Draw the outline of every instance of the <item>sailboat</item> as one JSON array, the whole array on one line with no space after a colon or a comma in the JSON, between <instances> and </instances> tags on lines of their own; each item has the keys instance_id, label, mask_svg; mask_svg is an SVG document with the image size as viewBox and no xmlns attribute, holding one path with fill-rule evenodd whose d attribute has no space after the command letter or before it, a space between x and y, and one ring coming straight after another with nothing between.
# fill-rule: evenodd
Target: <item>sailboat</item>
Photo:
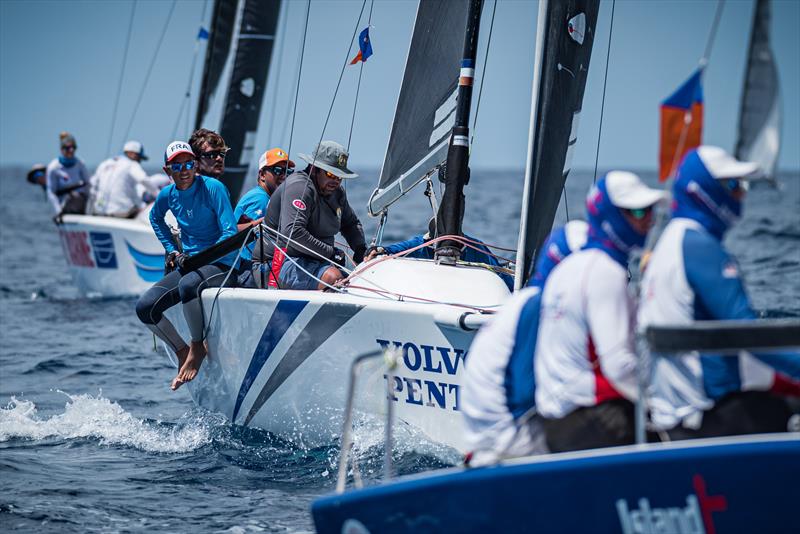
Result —
<instances>
[{"instance_id":1,"label":"sailboat","mask_svg":"<svg viewBox=\"0 0 800 534\"><path fill-rule=\"evenodd\" d=\"M241 193L253 157L260 113L265 96L266 84L281 0L262 1L248 0L215 0L209 42L206 52L195 123L196 128L207 125L213 116L220 117L219 127L214 127L231 147L225 174L221 179L231 194L231 200L234 204ZM58 229L67 264L79 293L88 297L108 297L139 296L164 276L164 250L154 233L145 212L135 219L123 219L90 215L65 215Z\"/></svg>"},{"instance_id":2,"label":"sailboat","mask_svg":"<svg viewBox=\"0 0 800 534\"><path fill-rule=\"evenodd\" d=\"M645 443L645 406L637 404L637 445L527 457L504 461L489 467L444 469L386 481L374 487L344 491L347 451L343 446L338 493L314 501L312 512L317 532L417 532L421 530L457 532L597 532L648 533L781 532L797 530L797 481L800 476L800 433L739 436L665 443ZM675 327L649 327L641 361L647 361L652 353L661 356L694 350L737 355L743 350L800 347L800 320L785 319L753 321L706 321ZM769 2L757 0L743 100L738 154L764 155L764 170L773 169L779 143L773 110L777 109L777 79L769 43ZM543 22L561 2L542 0L539 12L540 35ZM647 384L647 373L640 373L639 397L643 399ZM391 450L384 457L391 460Z\"/></svg>"},{"instance_id":3,"label":"sailboat","mask_svg":"<svg viewBox=\"0 0 800 534\"><path fill-rule=\"evenodd\" d=\"M420 0L397 108L378 185L369 202L369 210L385 223L388 209L414 186L443 173L445 189L438 215L440 260L387 257L361 264L349 278L349 285L336 292L240 289L209 290L202 293L209 356L196 379L187 385L196 404L225 415L234 423L264 429L307 446L327 445L340 432L349 366L359 354L379 349L397 349L402 357L390 383L398 419L430 440L465 452L458 398L467 351L476 331L511 294L499 276L483 267L463 263L446 250L461 245L461 225L464 215L463 190L468 178L470 102L482 0ZM533 102L516 277L518 288L528 280L537 248L551 228L562 187L568 174L570 149L574 145L592 47L598 2L572 0L560 3L547 18L552 26L552 46L539 55ZM381 371L365 375L365 413L381 415L387 379ZM188 333L178 311L166 312L183 336Z\"/></svg>"}]
</instances>

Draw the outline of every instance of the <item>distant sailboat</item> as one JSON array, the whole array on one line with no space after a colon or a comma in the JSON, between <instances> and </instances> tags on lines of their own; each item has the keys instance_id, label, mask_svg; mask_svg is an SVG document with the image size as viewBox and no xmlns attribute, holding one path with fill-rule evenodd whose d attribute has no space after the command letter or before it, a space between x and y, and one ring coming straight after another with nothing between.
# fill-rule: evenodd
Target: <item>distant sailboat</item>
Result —
<instances>
[{"instance_id":1,"label":"distant sailboat","mask_svg":"<svg viewBox=\"0 0 800 534\"><path fill-rule=\"evenodd\" d=\"M239 197L254 155L254 147L280 8L281 0L215 0L210 37L205 59L196 122L197 127L207 124L213 111L218 111L219 125L210 127L219 131L230 147L223 182L228 186L233 203ZM59 231L66 259L76 287L82 295L93 297L138 296L163 277L164 251L143 212L136 220L84 215L64 215ZM223 86L225 90L223 97L216 98Z\"/></svg>"}]
</instances>

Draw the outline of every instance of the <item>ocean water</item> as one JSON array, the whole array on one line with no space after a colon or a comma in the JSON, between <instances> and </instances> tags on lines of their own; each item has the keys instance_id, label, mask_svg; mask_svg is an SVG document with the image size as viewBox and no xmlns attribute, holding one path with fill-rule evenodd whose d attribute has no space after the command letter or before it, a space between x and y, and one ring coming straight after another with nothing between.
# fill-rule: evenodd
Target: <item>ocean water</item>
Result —
<instances>
[{"instance_id":1,"label":"ocean water","mask_svg":"<svg viewBox=\"0 0 800 534\"><path fill-rule=\"evenodd\" d=\"M42 191L25 183L23 169L1 168L0 177L0 397L0 531L77 532L201 531L206 532L312 532L309 505L314 498L334 490L339 450L337 440L317 449L304 449L269 433L230 424L219 415L195 408L186 390L170 391L168 385L175 372L163 354L154 350L153 338L134 316L134 299L88 300L80 298L73 287ZM739 258L754 306L766 317L800 316L800 174L782 175L782 189L758 188L749 193L743 222L727 237L728 246ZM466 232L493 244L513 248L517 238L521 172L475 172L467 189ZM455 464L457 455L410 433L400 437L393 457L401 475ZM431 211L421 189L391 211L384 241L393 242L424 231ZM355 436L360 473L367 484L378 482L382 467L382 427L378 421L362 421ZM593 177L586 172L572 175L556 221L583 215L582 199ZM364 207L374 182L372 172L348 184L348 194L371 238L376 222L366 216Z\"/></svg>"}]
</instances>

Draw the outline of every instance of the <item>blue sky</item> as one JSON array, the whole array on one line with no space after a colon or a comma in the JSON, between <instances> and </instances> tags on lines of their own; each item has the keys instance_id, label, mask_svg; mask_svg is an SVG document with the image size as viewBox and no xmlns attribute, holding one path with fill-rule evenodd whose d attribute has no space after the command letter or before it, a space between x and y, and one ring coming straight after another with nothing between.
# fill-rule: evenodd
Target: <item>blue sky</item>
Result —
<instances>
[{"instance_id":1,"label":"blue sky","mask_svg":"<svg viewBox=\"0 0 800 534\"><path fill-rule=\"evenodd\" d=\"M106 152L132 4L129 0L99 1L1 0L0 5L0 165L46 162L58 154L58 132L67 129L77 136L80 157L93 166L110 154ZM663 1L617 0L615 7L599 159L600 168L654 169L657 164L658 103L692 73L704 49L717 1ZM305 57L294 136L289 148L287 119L302 34L306 2L289 0L280 32L285 33L282 59L275 56L257 146L281 145L295 154L309 151L318 140L339 72L356 25L361 29L366 21L356 24L362 1L312 0ZM170 139L190 71L195 38L205 3L201 0L179 0L135 118L132 112L172 2L165 0L140 0L137 4L111 153L119 151L130 123L130 137L141 140L150 153L159 156ZM537 4L529 1L502 0L498 3L472 157L475 168L523 168L526 150ZM417 3L405 0L378 0L374 2L371 35L375 54L365 66L351 146L351 165L366 169L379 167L386 147ZM705 80L705 142L733 149L753 2L743 0L726 2ZM785 170L800 169L800 1L774 1L772 42L777 58L783 98L783 147L778 167ZM599 123L612 3L604 0L601 6L574 168L593 168L598 144ZM326 136L346 144L358 76L358 66L347 68ZM486 0L478 72L483 72L482 60L493 0Z\"/></svg>"}]
</instances>

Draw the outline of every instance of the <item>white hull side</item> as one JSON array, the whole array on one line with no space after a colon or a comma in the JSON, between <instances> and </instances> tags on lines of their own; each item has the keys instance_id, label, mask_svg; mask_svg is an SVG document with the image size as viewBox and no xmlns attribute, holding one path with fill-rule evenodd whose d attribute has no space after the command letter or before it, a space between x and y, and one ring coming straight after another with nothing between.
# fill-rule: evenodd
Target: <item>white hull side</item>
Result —
<instances>
[{"instance_id":1,"label":"white hull side","mask_svg":"<svg viewBox=\"0 0 800 534\"><path fill-rule=\"evenodd\" d=\"M66 215L58 229L64 254L75 284L81 294L88 297L116 297L140 295L163 276L164 249L156 237L150 225L134 219L122 219L96 216Z\"/></svg>"},{"instance_id":2,"label":"white hull side","mask_svg":"<svg viewBox=\"0 0 800 534\"><path fill-rule=\"evenodd\" d=\"M309 291L226 289L219 292L208 334L209 356L196 380L188 385L195 401L205 408L222 413L236 423L262 428L309 447L328 444L341 433L350 365L356 356L388 346L399 346L404 353L396 372L393 387L397 419L425 433L432 440L465 452L458 398L467 350L475 333L459 327L459 320L468 309L459 306L401 301L376 297L374 293L342 294ZM452 296L454 286L462 285L462 300L500 305L510 294L495 274L479 269L447 267L411 260L392 260L383 271L397 275L399 261L409 277L420 271L438 271L441 294ZM386 386L383 367L374 363L359 376L357 408L369 414L384 415ZM202 294L205 315L208 322L217 290L207 290ZM185 337L189 333L176 307L167 313ZM369 281L384 288L391 282L376 275Z\"/></svg>"}]
</instances>

